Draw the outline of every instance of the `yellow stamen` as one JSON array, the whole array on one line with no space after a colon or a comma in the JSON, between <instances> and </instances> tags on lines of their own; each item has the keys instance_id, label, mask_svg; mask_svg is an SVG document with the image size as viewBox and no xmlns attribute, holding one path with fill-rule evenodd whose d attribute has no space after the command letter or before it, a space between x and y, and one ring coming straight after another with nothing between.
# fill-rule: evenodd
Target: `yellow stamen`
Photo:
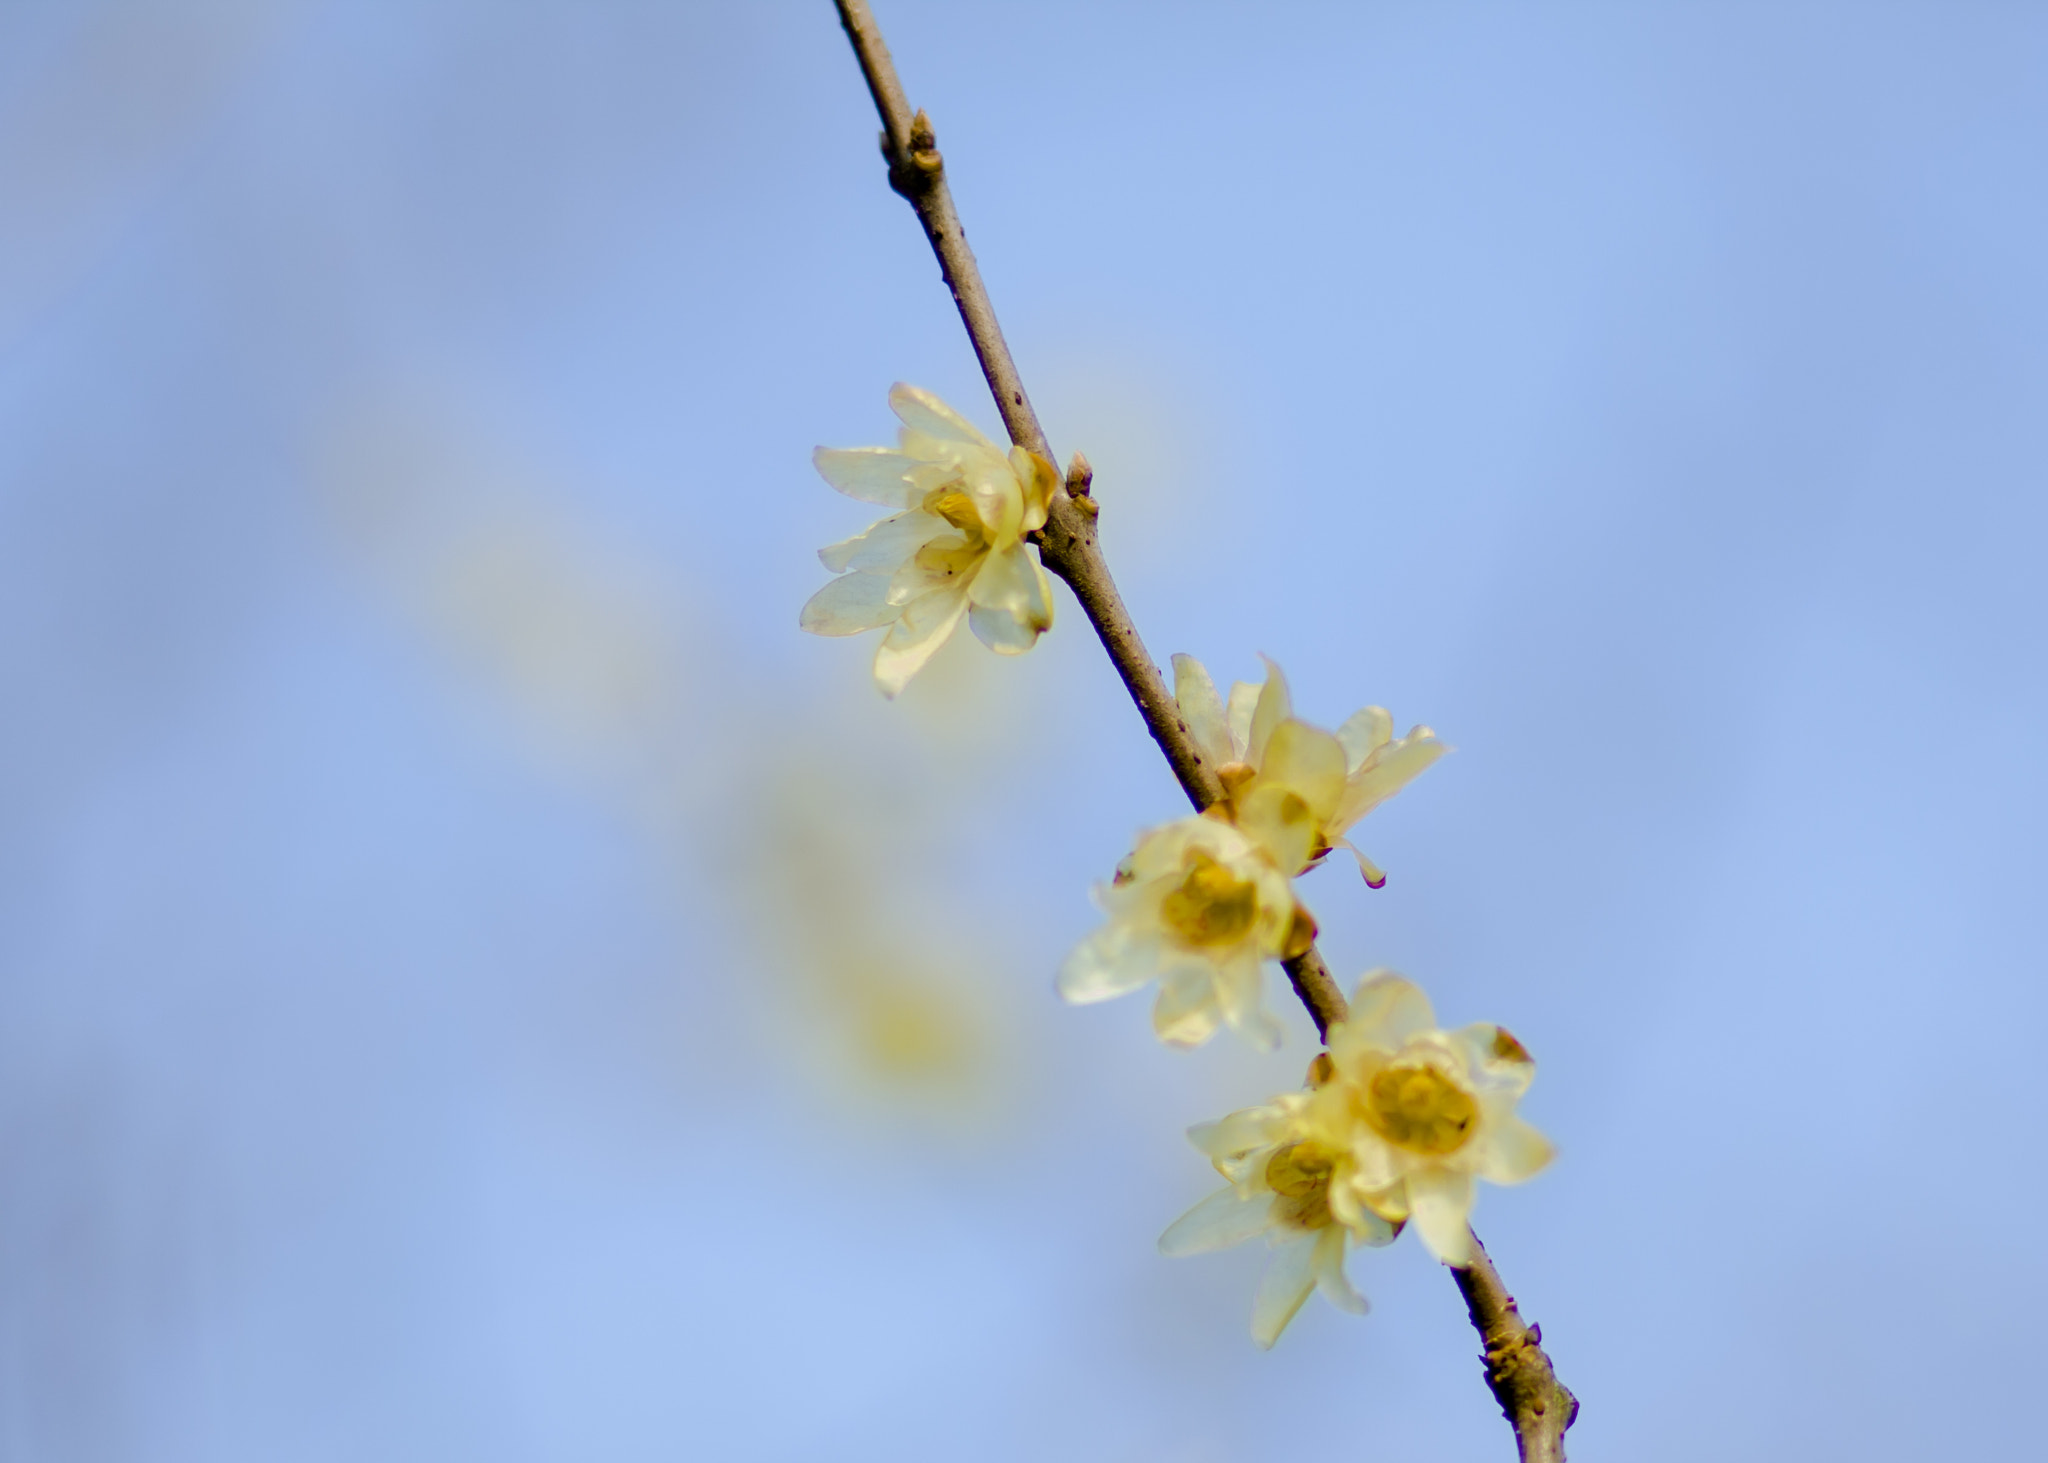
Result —
<instances>
[{"instance_id":1,"label":"yellow stamen","mask_svg":"<svg viewBox=\"0 0 2048 1463\"><path fill-rule=\"evenodd\" d=\"M1477 1106L1470 1094L1433 1066L1386 1066L1372 1077L1365 1095L1365 1119L1388 1143L1418 1154L1441 1156L1457 1151L1470 1137L1477 1120Z\"/></svg>"},{"instance_id":2,"label":"yellow stamen","mask_svg":"<svg viewBox=\"0 0 2048 1463\"><path fill-rule=\"evenodd\" d=\"M1161 918L1182 943L1196 948L1236 943L1250 930L1258 914L1256 886L1250 880L1240 880L1208 854L1195 849L1188 855L1188 871L1178 886L1166 895L1161 904Z\"/></svg>"}]
</instances>

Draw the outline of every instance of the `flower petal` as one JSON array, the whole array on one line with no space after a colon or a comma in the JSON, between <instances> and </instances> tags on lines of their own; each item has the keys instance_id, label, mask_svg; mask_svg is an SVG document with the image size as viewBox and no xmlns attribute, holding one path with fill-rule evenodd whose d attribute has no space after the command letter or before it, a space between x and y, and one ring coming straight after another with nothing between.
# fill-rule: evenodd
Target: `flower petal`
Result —
<instances>
[{"instance_id":1,"label":"flower petal","mask_svg":"<svg viewBox=\"0 0 2048 1463\"><path fill-rule=\"evenodd\" d=\"M1473 1023L1451 1034L1453 1042L1463 1048L1468 1068L1476 1082L1487 1092L1506 1096L1511 1102L1521 1097L1532 1083L1535 1070L1534 1059L1520 1041L1504 1028L1488 1023Z\"/></svg>"},{"instance_id":2,"label":"flower petal","mask_svg":"<svg viewBox=\"0 0 2048 1463\"><path fill-rule=\"evenodd\" d=\"M1320 820L1333 813L1346 785L1346 752L1338 738L1292 717L1272 727L1259 763L1258 784L1275 783L1286 785L1302 797Z\"/></svg>"},{"instance_id":3,"label":"flower petal","mask_svg":"<svg viewBox=\"0 0 2048 1463\"><path fill-rule=\"evenodd\" d=\"M916 464L902 453L882 447L843 449L819 447L814 451L813 462L822 477L838 491L858 500L896 508L914 507L924 495L909 479Z\"/></svg>"},{"instance_id":4,"label":"flower petal","mask_svg":"<svg viewBox=\"0 0 2048 1463\"><path fill-rule=\"evenodd\" d=\"M830 581L805 603L800 615L800 628L811 633L830 636L851 635L894 622L902 613L902 607L890 604L887 597L890 582L888 576L862 573L849 573Z\"/></svg>"},{"instance_id":5,"label":"flower petal","mask_svg":"<svg viewBox=\"0 0 2048 1463\"><path fill-rule=\"evenodd\" d=\"M1238 1158L1259 1148L1273 1146L1287 1136L1289 1115L1279 1105L1269 1105L1235 1111L1220 1120L1196 1125L1187 1131L1188 1140L1199 1150L1213 1159Z\"/></svg>"},{"instance_id":6,"label":"flower petal","mask_svg":"<svg viewBox=\"0 0 2048 1463\"><path fill-rule=\"evenodd\" d=\"M928 541L951 530L944 520L915 508L877 522L860 534L819 550L819 558L826 568L836 573L849 569L862 570L895 569Z\"/></svg>"},{"instance_id":7,"label":"flower petal","mask_svg":"<svg viewBox=\"0 0 2048 1463\"><path fill-rule=\"evenodd\" d=\"M1398 793L1449 749L1426 728L1418 726L1404 740L1384 746L1351 775L1338 808L1331 821L1333 830L1340 832Z\"/></svg>"},{"instance_id":8,"label":"flower petal","mask_svg":"<svg viewBox=\"0 0 2048 1463\"><path fill-rule=\"evenodd\" d=\"M1057 468L1045 458L1020 446L1012 446L1008 460L1023 490L1023 510L1020 528L1022 532L1030 532L1043 527L1047 519L1051 498L1062 485L1063 479Z\"/></svg>"},{"instance_id":9,"label":"flower petal","mask_svg":"<svg viewBox=\"0 0 2048 1463\"><path fill-rule=\"evenodd\" d=\"M1300 872L1308 862L1314 847L1317 825L1313 810L1307 801L1285 784L1267 784L1262 774L1237 803L1237 826L1269 853L1275 865L1288 876Z\"/></svg>"},{"instance_id":10,"label":"flower petal","mask_svg":"<svg viewBox=\"0 0 2048 1463\"><path fill-rule=\"evenodd\" d=\"M1356 989L1342 1030L1348 1046L1364 1045L1387 1050L1398 1048L1407 1038L1434 1029L1434 1013L1426 996L1417 986L1392 971L1382 968L1367 972Z\"/></svg>"},{"instance_id":11,"label":"flower petal","mask_svg":"<svg viewBox=\"0 0 2048 1463\"><path fill-rule=\"evenodd\" d=\"M1066 958L1057 977L1057 991L1063 999L1073 1004L1090 1004L1124 995L1152 980L1158 971L1158 941L1145 939L1125 923L1112 921L1085 938Z\"/></svg>"},{"instance_id":12,"label":"flower petal","mask_svg":"<svg viewBox=\"0 0 2048 1463\"><path fill-rule=\"evenodd\" d=\"M1259 686L1246 682L1235 682L1226 703L1226 719L1233 742L1233 760L1247 760L1247 748L1251 733L1251 724L1260 693Z\"/></svg>"},{"instance_id":13,"label":"flower petal","mask_svg":"<svg viewBox=\"0 0 2048 1463\"><path fill-rule=\"evenodd\" d=\"M1345 1270L1346 1230L1341 1226L1333 1224L1324 1228L1318 1235L1313 1248L1312 1265L1316 1287L1329 1302L1345 1312L1356 1315L1366 1314L1369 1308L1367 1301L1352 1285Z\"/></svg>"},{"instance_id":14,"label":"flower petal","mask_svg":"<svg viewBox=\"0 0 2048 1463\"><path fill-rule=\"evenodd\" d=\"M1222 1019L1213 979L1207 966L1192 968L1183 966L1169 971L1162 976L1152 1018L1155 1033L1164 1044L1181 1048L1192 1048L1208 1042Z\"/></svg>"},{"instance_id":15,"label":"flower petal","mask_svg":"<svg viewBox=\"0 0 2048 1463\"><path fill-rule=\"evenodd\" d=\"M1506 1113L1497 1121L1490 1124L1477 1175L1495 1184L1509 1185L1523 1182L1545 1168L1555 1156L1555 1147L1543 1134L1517 1115Z\"/></svg>"},{"instance_id":16,"label":"flower petal","mask_svg":"<svg viewBox=\"0 0 2048 1463\"><path fill-rule=\"evenodd\" d=\"M1263 1349L1270 1349L1316 1286L1314 1256L1316 1240L1315 1235L1303 1235L1276 1246L1260 1283L1254 1302L1252 1322L1253 1340Z\"/></svg>"},{"instance_id":17,"label":"flower petal","mask_svg":"<svg viewBox=\"0 0 2048 1463\"><path fill-rule=\"evenodd\" d=\"M1244 1197L1230 1186L1210 1194L1175 1221L1160 1237L1157 1245L1162 1255L1177 1258L1228 1248L1267 1231L1273 1225L1272 1212L1274 1197L1270 1192Z\"/></svg>"},{"instance_id":18,"label":"flower petal","mask_svg":"<svg viewBox=\"0 0 2048 1463\"><path fill-rule=\"evenodd\" d=\"M1370 753L1389 741L1392 733L1392 718L1383 707L1369 706L1354 713L1338 728L1336 735L1346 752L1348 772L1356 770Z\"/></svg>"},{"instance_id":19,"label":"flower petal","mask_svg":"<svg viewBox=\"0 0 2048 1463\"><path fill-rule=\"evenodd\" d=\"M939 649L956 628L968 605L963 588L951 588L927 594L908 603L878 648L874 664L874 677L885 696L893 698Z\"/></svg>"},{"instance_id":20,"label":"flower petal","mask_svg":"<svg viewBox=\"0 0 2048 1463\"><path fill-rule=\"evenodd\" d=\"M1222 703L1210 675L1200 661L1189 655L1177 653L1171 658L1175 674L1175 698L1179 711L1200 751L1217 769L1235 759Z\"/></svg>"},{"instance_id":21,"label":"flower petal","mask_svg":"<svg viewBox=\"0 0 2048 1463\"><path fill-rule=\"evenodd\" d=\"M1017 654L1031 649L1039 634L1051 627L1052 607L1049 580L1028 549L1020 543L1008 549L989 554L969 585L969 600L975 611L969 616L978 636L998 653Z\"/></svg>"},{"instance_id":22,"label":"flower petal","mask_svg":"<svg viewBox=\"0 0 2048 1463\"><path fill-rule=\"evenodd\" d=\"M1267 675L1254 708L1247 736L1246 760L1256 767L1261 766L1268 740L1275 727L1292 716L1291 698L1284 675L1279 666L1269 658L1261 656L1267 667Z\"/></svg>"},{"instance_id":23,"label":"flower petal","mask_svg":"<svg viewBox=\"0 0 2048 1463\"><path fill-rule=\"evenodd\" d=\"M917 387L899 382L892 386L888 399L890 407L905 425L915 431L943 440L978 446L1000 455L1000 449L954 409L934 394Z\"/></svg>"},{"instance_id":24,"label":"flower petal","mask_svg":"<svg viewBox=\"0 0 2048 1463\"><path fill-rule=\"evenodd\" d=\"M1474 1185L1471 1174L1433 1167L1412 1172L1406 1180L1412 1221L1426 1247L1441 1263L1464 1267L1471 1261L1469 1217L1473 1200Z\"/></svg>"}]
</instances>

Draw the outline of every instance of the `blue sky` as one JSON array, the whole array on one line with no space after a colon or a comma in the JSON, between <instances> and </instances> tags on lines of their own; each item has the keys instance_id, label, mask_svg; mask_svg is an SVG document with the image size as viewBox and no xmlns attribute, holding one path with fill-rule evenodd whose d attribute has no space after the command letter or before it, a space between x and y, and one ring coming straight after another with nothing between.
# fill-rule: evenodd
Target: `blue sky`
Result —
<instances>
[{"instance_id":1,"label":"blue sky","mask_svg":"<svg viewBox=\"0 0 2048 1463\"><path fill-rule=\"evenodd\" d=\"M96 4L0 13L0 1459L1012 1457L1263 1461L1318 1446L1485 1460L1506 1450L1452 1286L1412 1240L1353 1260L1371 1317L1311 1305L1270 1355L1245 1336L1256 1254L1165 1262L1152 1240L1208 1184L1180 1129L1299 1082L1306 1022L1278 1057L1152 1046L1141 1002L1063 1010L1050 973L1093 918L1084 892L1178 796L1063 589L1055 632L1021 662L957 646L893 706L866 684L867 647L795 633L820 546L866 521L809 472L811 447L884 441L888 384L910 379L995 423L934 264L874 154L874 118L828 5ZM1574 1456L1913 1458L2020 1450L2029 1326L2048 1279L2025 1235L2041 1208L2043 670L2048 370L2048 17L2022 6L901 4L879 9L913 100L931 110L970 236L1054 446L1095 462L1104 543L1153 654L1193 651L1225 679L1280 658L1311 720L1379 702L1458 748L1362 830L1387 889L1330 868L1304 881L1341 977L1384 963L1422 982L1446 1021L1508 1024L1541 1064L1526 1110L1563 1153L1531 1186L1484 1192L1475 1220L1585 1406Z\"/></svg>"}]
</instances>

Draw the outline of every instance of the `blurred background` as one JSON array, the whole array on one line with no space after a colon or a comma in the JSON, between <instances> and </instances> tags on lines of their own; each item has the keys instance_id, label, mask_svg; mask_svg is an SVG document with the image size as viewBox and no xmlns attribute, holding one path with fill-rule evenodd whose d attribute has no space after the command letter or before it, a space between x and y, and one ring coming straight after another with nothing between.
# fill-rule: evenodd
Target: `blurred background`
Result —
<instances>
[{"instance_id":1,"label":"blurred background","mask_svg":"<svg viewBox=\"0 0 2048 1463\"><path fill-rule=\"evenodd\" d=\"M1258 1250L1168 1263L1153 1239L1214 1181L1180 1130L1299 1083L1312 1037L1273 974L1292 1037L1278 1056L1153 1045L1144 999L1066 1010L1050 979L1135 830L1178 813L1179 796L1064 589L1055 632L1018 662L961 639L893 706L867 680L872 645L798 634L821 546L872 517L814 478L811 447L890 441L889 383L921 383L996 425L925 242L882 176L873 113L829 5L11 1L0 8L0 1460L1260 1459L1508 1456L1454 1289L1413 1240L1353 1257L1368 1319L1311 1303L1271 1355L1246 1335ZM1387 889L1333 866L1304 881L1341 977L1389 964L1425 983L1445 1023L1504 1022L1542 1064L1526 1111L1563 1149L1534 1185L1483 1192L1476 1223L1584 1405L1575 1458L2019 1456L2029 1435L2043 1178L2044 583L2048 438L2048 8L2014 5L881 4L912 100L930 109L971 237L1056 450L1093 458L1106 547L1154 656L1191 650L1227 681L1280 657L1311 721L1379 702L1459 749L1361 830Z\"/></svg>"}]
</instances>

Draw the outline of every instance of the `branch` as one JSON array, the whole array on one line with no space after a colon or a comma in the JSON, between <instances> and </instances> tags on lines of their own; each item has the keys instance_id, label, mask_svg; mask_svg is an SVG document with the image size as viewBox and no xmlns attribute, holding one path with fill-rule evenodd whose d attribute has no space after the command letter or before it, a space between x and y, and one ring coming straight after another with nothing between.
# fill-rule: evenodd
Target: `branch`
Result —
<instances>
[{"instance_id":1,"label":"branch","mask_svg":"<svg viewBox=\"0 0 2048 1463\"><path fill-rule=\"evenodd\" d=\"M931 122L922 110L912 111L867 0L834 0L883 125L881 143L892 187L909 202L920 219L1012 441L1056 462L1021 381L953 204ZM1220 783L1193 740L1160 671L1146 652L1096 541L1097 510L1088 463L1077 454L1052 502L1038 543L1042 564L1070 586L1190 802L1200 812L1220 798ZM1452 1271L1484 1344L1487 1381L1515 1429L1523 1463L1563 1463L1562 1435L1577 1413L1577 1400L1557 1382L1535 1326L1526 1326L1475 1235L1473 1264ZM1283 965L1321 1035L1346 1015L1346 1001L1314 946Z\"/></svg>"},{"instance_id":2,"label":"branch","mask_svg":"<svg viewBox=\"0 0 2048 1463\"><path fill-rule=\"evenodd\" d=\"M1473 1260L1469 1266L1451 1270L1475 1328L1482 1338L1486 1380L1517 1436L1521 1463L1564 1463L1563 1435L1577 1417L1578 1399L1556 1378L1551 1362L1541 1347L1541 1326L1525 1323L1475 1232L1472 1236Z\"/></svg>"}]
</instances>

